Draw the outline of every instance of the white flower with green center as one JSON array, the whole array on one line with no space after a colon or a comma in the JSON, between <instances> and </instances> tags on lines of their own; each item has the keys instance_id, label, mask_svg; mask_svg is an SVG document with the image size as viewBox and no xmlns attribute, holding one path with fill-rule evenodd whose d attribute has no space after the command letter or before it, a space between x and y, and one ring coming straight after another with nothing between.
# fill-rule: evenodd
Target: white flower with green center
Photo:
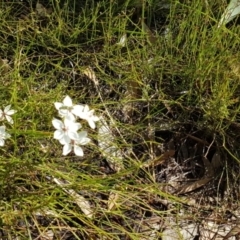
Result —
<instances>
[{"instance_id":1,"label":"white flower with green center","mask_svg":"<svg viewBox=\"0 0 240 240\"><path fill-rule=\"evenodd\" d=\"M10 134L7 133L6 130L5 126L0 126L0 146L4 146L5 142L6 139L9 138L10 138Z\"/></svg>"},{"instance_id":2,"label":"white flower with green center","mask_svg":"<svg viewBox=\"0 0 240 240\"><path fill-rule=\"evenodd\" d=\"M68 144L72 141L70 140L76 138L77 131L81 128L81 124L70 120L71 119L66 118L62 121L57 119L53 119L52 122L53 126L55 127L54 138L55 139L59 140L59 142L63 145Z\"/></svg>"},{"instance_id":3,"label":"white flower with green center","mask_svg":"<svg viewBox=\"0 0 240 240\"><path fill-rule=\"evenodd\" d=\"M7 105L2 112L1 108L0 111L0 119L1 121L5 119L10 123L13 124L13 120L11 116L12 115L17 112L16 111L16 110L11 109L11 105Z\"/></svg>"},{"instance_id":4,"label":"white flower with green center","mask_svg":"<svg viewBox=\"0 0 240 240\"><path fill-rule=\"evenodd\" d=\"M85 145L89 143L90 141L91 140L87 137L87 133L86 131L82 131L79 133L73 135L74 139L73 139L68 143L64 145L63 150L63 155L65 155L69 154L72 150L72 147L76 156L82 156L84 155L83 150L81 147L81 145Z\"/></svg>"},{"instance_id":5,"label":"white flower with green center","mask_svg":"<svg viewBox=\"0 0 240 240\"><path fill-rule=\"evenodd\" d=\"M58 111L60 116L63 117L68 118L73 121L75 120L75 118L74 114L80 111L82 111L83 107L84 106L78 105L74 105L71 98L67 95L64 99L62 103L58 102L56 102L54 103L55 107Z\"/></svg>"}]
</instances>

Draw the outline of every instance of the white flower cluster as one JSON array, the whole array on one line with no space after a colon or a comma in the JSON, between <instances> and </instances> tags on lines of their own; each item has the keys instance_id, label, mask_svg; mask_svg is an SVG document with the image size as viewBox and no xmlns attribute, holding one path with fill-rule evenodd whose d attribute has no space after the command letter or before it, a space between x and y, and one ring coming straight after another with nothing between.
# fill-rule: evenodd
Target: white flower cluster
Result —
<instances>
[{"instance_id":1,"label":"white flower cluster","mask_svg":"<svg viewBox=\"0 0 240 240\"><path fill-rule=\"evenodd\" d=\"M0 108L0 121L2 121L6 120L11 124L13 124L13 120L11 116L12 115L17 111L12 109L11 110L11 105L9 105L5 107L4 110L1 110ZM4 146L6 138L10 138L10 134L6 132L6 128L3 124L3 126L0 126L0 146Z\"/></svg>"},{"instance_id":2,"label":"white flower cluster","mask_svg":"<svg viewBox=\"0 0 240 240\"><path fill-rule=\"evenodd\" d=\"M77 118L87 121L90 127L93 129L96 127L95 122L100 119L94 115L94 110L90 110L88 105L74 105L71 98L68 96L66 96L61 104L60 102L54 102L55 108L58 110L59 116L63 119L61 120L55 118L51 121L55 129L54 135L54 139L57 139L63 146L63 155L66 155L71 152L73 147L75 155L80 156L84 155L81 145L84 145L90 142L90 140L87 136L87 131L83 131L77 132L83 127L78 121L77 123Z\"/></svg>"}]
</instances>

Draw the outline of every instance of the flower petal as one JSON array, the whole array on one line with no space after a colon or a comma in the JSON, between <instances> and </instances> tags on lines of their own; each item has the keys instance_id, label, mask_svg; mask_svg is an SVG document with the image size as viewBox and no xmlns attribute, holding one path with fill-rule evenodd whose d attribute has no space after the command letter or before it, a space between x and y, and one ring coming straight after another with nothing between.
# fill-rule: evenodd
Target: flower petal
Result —
<instances>
[{"instance_id":1,"label":"flower petal","mask_svg":"<svg viewBox=\"0 0 240 240\"><path fill-rule=\"evenodd\" d=\"M95 123L92 118L89 118L88 121L89 126L93 129L97 128L96 127Z\"/></svg>"},{"instance_id":2,"label":"flower petal","mask_svg":"<svg viewBox=\"0 0 240 240\"><path fill-rule=\"evenodd\" d=\"M62 106L63 108L63 103L57 102L54 103L56 109L59 110Z\"/></svg>"},{"instance_id":3,"label":"flower petal","mask_svg":"<svg viewBox=\"0 0 240 240\"><path fill-rule=\"evenodd\" d=\"M59 140L63 138L64 134L64 132L60 130L56 130L54 133L54 139L55 139Z\"/></svg>"},{"instance_id":4,"label":"flower petal","mask_svg":"<svg viewBox=\"0 0 240 240\"><path fill-rule=\"evenodd\" d=\"M89 112L89 107L90 106L86 105L84 107L84 112Z\"/></svg>"},{"instance_id":5,"label":"flower petal","mask_svg":"<svg viewBox=\"0 0 240 240\"><path fill-rule=\"evenodd\" d=\"M83 156L84 155L83 151L81 147L77 145L74 145L74 152L76 156Z\"/></svg>"},{"instance_id":6,"label":"flower petal","mask_svg":"<svg viewBox=\"0 0 240 240\"><path fill-rule=\"evenodd\" d=\"M0 108L0 120L4 120L4 113Z\"/></svg>"},{"instance_id":7,"label":"flower petal","mask_svg":"<svg viewBox=\"0 0 240 240\"><path fill-rule=\"evenodd\" d=\"M69 132L68 135L71 140L78 140L78 133L76 132Z\"/></svg>"},{"instance_id":8,"label":"flower petal","mask_svg":"<svg viewBox=\"0 0 240 240\"><path fill-rule=\"evenodd\" d=\"M63 148L63 155L66 155L71 152L72 148L72 145L70 144L65 144Z\"/></svg>"},{"instance_id":9,"label":"flower petal","mask_svg":"<svg viewBox=\"0 0 240 240\"><path fill-rule=\"evenodd\" d=\"M63 122L57 119L53 119L52 122L53 126L57 129L59 130L63 128L64 126Z\"/></svg>"},{"instance_id":10,"label":"flower petal","mask_svg":"<svg viewBox=\"0 0 240 240\"><path fill-rule=\"evenodd\" d=\"M84 106L82 105L74 105L72 111L73 114L77 116L82 113L80 112L83 112L84 108Z\"/></svg>"},{"instance_id":11,"label":"flower petal","mask_svg":"<svg viewBox=\"0 0 240 240\"><path fill-rule=\"evenodd\" d=\"M68 95L64 98L63 103L64 105L68 107L72 107L72 100Z\"/></svg>"},{"instance_id":12,"label":"flower petal","mask_svg":"<svg viewBox=\"0 0 240 240\"><path fill-rule=\"evenodd\" d=\"M11 105L7 105L4 109L5 114L7 112L8 112L11 107Z\"/></svg>"},{"instance_id":13,"label":"flower petal","mask_svg":"<svg viewBox=\"0 0 240 240\"><path fill-rule=\"evenodd\" d=\"M13 124L13 120L12 117L11 117L7 115L5 116L7 121L11 124Z\"/></svg>"},{"instance_id":14,"label":"flower petal","mask_svg":"<svg viewBox=\"0 0 240 240\"><path fill-rule=\"evenodd\" d=\"M12 109L6 112L7 115L12 115L18 111Z\"/></svg>"},{"instance_id":15,"label":"flower petal","mask_svg":"<svg viewBox=\"0 0 240 240\"><path fill-rule=\"evenodd\" d=\"M66 128L67 128L69 132L76 132L81 128L81 124L77 122L70 120L72 119L66 118L64 120L64 124Z\"/></svg>"},{"instance_id":16,"label":"flower petal","mask_svg":"<svg viewBox=\"0 0 240 240\"><path fill-rule=\"evenodd\" d=\"M81 133L80 131L78 135L79 139L83 139L83 138L87 137L87 131L81 131Z\"/></svg>"},{"instance_id":17,"label":"flower petal","mask_svg":"<svg viewBox=\"0 0 240 240\"><path fill-rule=\"evenodd\" d=\"M90 138L85 138L81 141L81 145L85 145L89 143L91 140Z\"/></svg>"},{"instance_id":18,"label":"flower petal","mask_svg":"<svg viewBox=\"0 0 240 240\"><path fill-rule=\"evenodd\" d=\"M4 126L0 126L0 134L5 134L5 131L6 127Z\"/></svg>"},{"instance_id":19,"label":"flower petal","mask_svg":"<svg viewBox=\"0 0 240 240\"><path fill-rule=\"evenodd\" d=\"M88 137L87 139L87 132L85 131L81 131L78 135L78 139L76 140L77 144L83 145L87 144L91 141Z\"/></svg>"},{"instance_id":20,"label":"flower petal","mask_svg":"<svg viewBox=\"0 0 240 240\"><path fill-rule=\"evenodd\" d=\"M65 118L66 118L72 122L75 122L76 120L75 116L73 115L74 114L68 111L66 115L65 114Z\"/></svg>"},{"instance_id":21,"label":"flower petal","mask_svg":"<svg viewBox=\"0 0 240 240\"><path fill-rule=\"evenodd\" d=\"M5 142L4 139L0 139L0 146L4 146Z\"/></svg>"},{"instance_id":22,"label":"flower petal","mask_svg":"<svg viewBox=\"0 0 240 240\"><path fill-rule=\"evenodd\" d=\"M67 135L65 133L61 139L59 139L59 141L62 145L69 144L71 141L70 137Z\"/></svg>"},{"instance_id":23,"label":"flower petal","mask_svg":"<svg viewBox=\"0 0 240 240\"><path fill-rule=\"evenodd\" d=\"M99 121L100 119L100 118L94 115L95 116L92 116L93 121Z\"/></svg>"}]
</instances>

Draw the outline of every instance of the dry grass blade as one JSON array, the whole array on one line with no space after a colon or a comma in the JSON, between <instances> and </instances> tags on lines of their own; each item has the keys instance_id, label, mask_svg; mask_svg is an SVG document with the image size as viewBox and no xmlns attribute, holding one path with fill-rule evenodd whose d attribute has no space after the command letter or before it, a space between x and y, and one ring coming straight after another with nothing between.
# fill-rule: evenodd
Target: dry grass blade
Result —
<instances>
[{"instance_id":1,"label":"dry grass blade","mask_svg":"<svg viewBox=\"0 0 240 240\"><path fill-rule=\"evenodd\" d=\"M111 190L108 200L108 210L113 210L117 205L117 201L119 197L119 194L112 191Z\"/></svg>"},{"instance_id":2,"label":"dry grass blade","mask_svg":"<svg viewBox=\"0 0 240 240\"><path fill-rule=\"evenodd\" d=\"M98 80L95 73L91 67L88 67L84 69L83 74L87 76L89 79L93 81L96 86L100 85L99 84Z\"/></svg>"}]
</instances>

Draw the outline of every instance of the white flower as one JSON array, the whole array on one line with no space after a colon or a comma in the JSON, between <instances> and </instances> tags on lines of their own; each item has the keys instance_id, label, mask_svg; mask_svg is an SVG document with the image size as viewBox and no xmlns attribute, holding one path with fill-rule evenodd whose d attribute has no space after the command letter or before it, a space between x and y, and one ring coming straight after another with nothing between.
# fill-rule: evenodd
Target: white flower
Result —
<instances>
[{"instance_id":1,"label":"white flower","mask_svg":"<svg viewBox=\"0 0 240 240\"><path fill-rule=\"evenodd\" d=\"M57 102L54 103L55 107L59 112L59 115L62 117L66 117L73 121L75 120L75 118L74 114L80 111L82 111L83 107L82 105L73 105L72 100L68 95L64 98L63 103Z\"/></svg>"},{"instance_id":2,"label":"white flower","mask_svg":"<svg viewBox=\"0 0 240 240\"><path fill-rule=\"evenodd\" d=\"M9 105L5 107L3 112L0 108L0 120L4 120L6 117L6 119L9 123L13 124L13 120L11 116L12 115L17 111L9 108L11 108L11 105Z\"/></svg>"},{"instance_id":3,"label":"white flower","mask_svg":"<svg viewBox=\"0 0 240 240\"><path fill-rule=\"evenodd\" d=\"M5 142L5 139L10 138L10 134L8 134L5 130L5 126L0 126L0 146L4 146Z\"/></svg>"},{"instance_id":4,"label":"white flower","mask_svg":"<svg viewBox=\"0 0 240 240\"><path fill-rule=\"evenodd\" d=\"M61 120L55 119L52 120L52 123L56 130L54 133L54 139L57 139L63 145L68 144L70 143L71 139L75 139L77 135L77 131L81 128L81 124L70 120L71 119L65 118L63 122Z\"/></svg>"},{"instance_id":5,"label":"white flower","mask_svg":"<svg viewBox=\"0 0 240 240\"><path fill-rule=\"evenodd\" d=\"M95 124L96 121L99 121L99 118L98 117L94 115L94 110L90 110L88 105L85 105L82 109L82 110L81 112L79 108L79 110L75 115L84 120L88 121L89 126L93 129L95 129L96 125Z\"/></svg>"},{"instance_id":6,"label":"white flower","mask_svg":"<svg viewBox=\"0 0 240 240\"><path fill-rule=\"evenodd\" d=\"M87 136L87 132L85 131L81 131L81 132L76 135L75 134L75 139L73 139L68 143L64 145L63 150L63 155L66 155L72 151L72 147L74 150L74 152L76 156L83 156L84 154L82 148L81 149L80 145L84 145L90 142L90 140Z\"/></svg>"}]
</instances>

